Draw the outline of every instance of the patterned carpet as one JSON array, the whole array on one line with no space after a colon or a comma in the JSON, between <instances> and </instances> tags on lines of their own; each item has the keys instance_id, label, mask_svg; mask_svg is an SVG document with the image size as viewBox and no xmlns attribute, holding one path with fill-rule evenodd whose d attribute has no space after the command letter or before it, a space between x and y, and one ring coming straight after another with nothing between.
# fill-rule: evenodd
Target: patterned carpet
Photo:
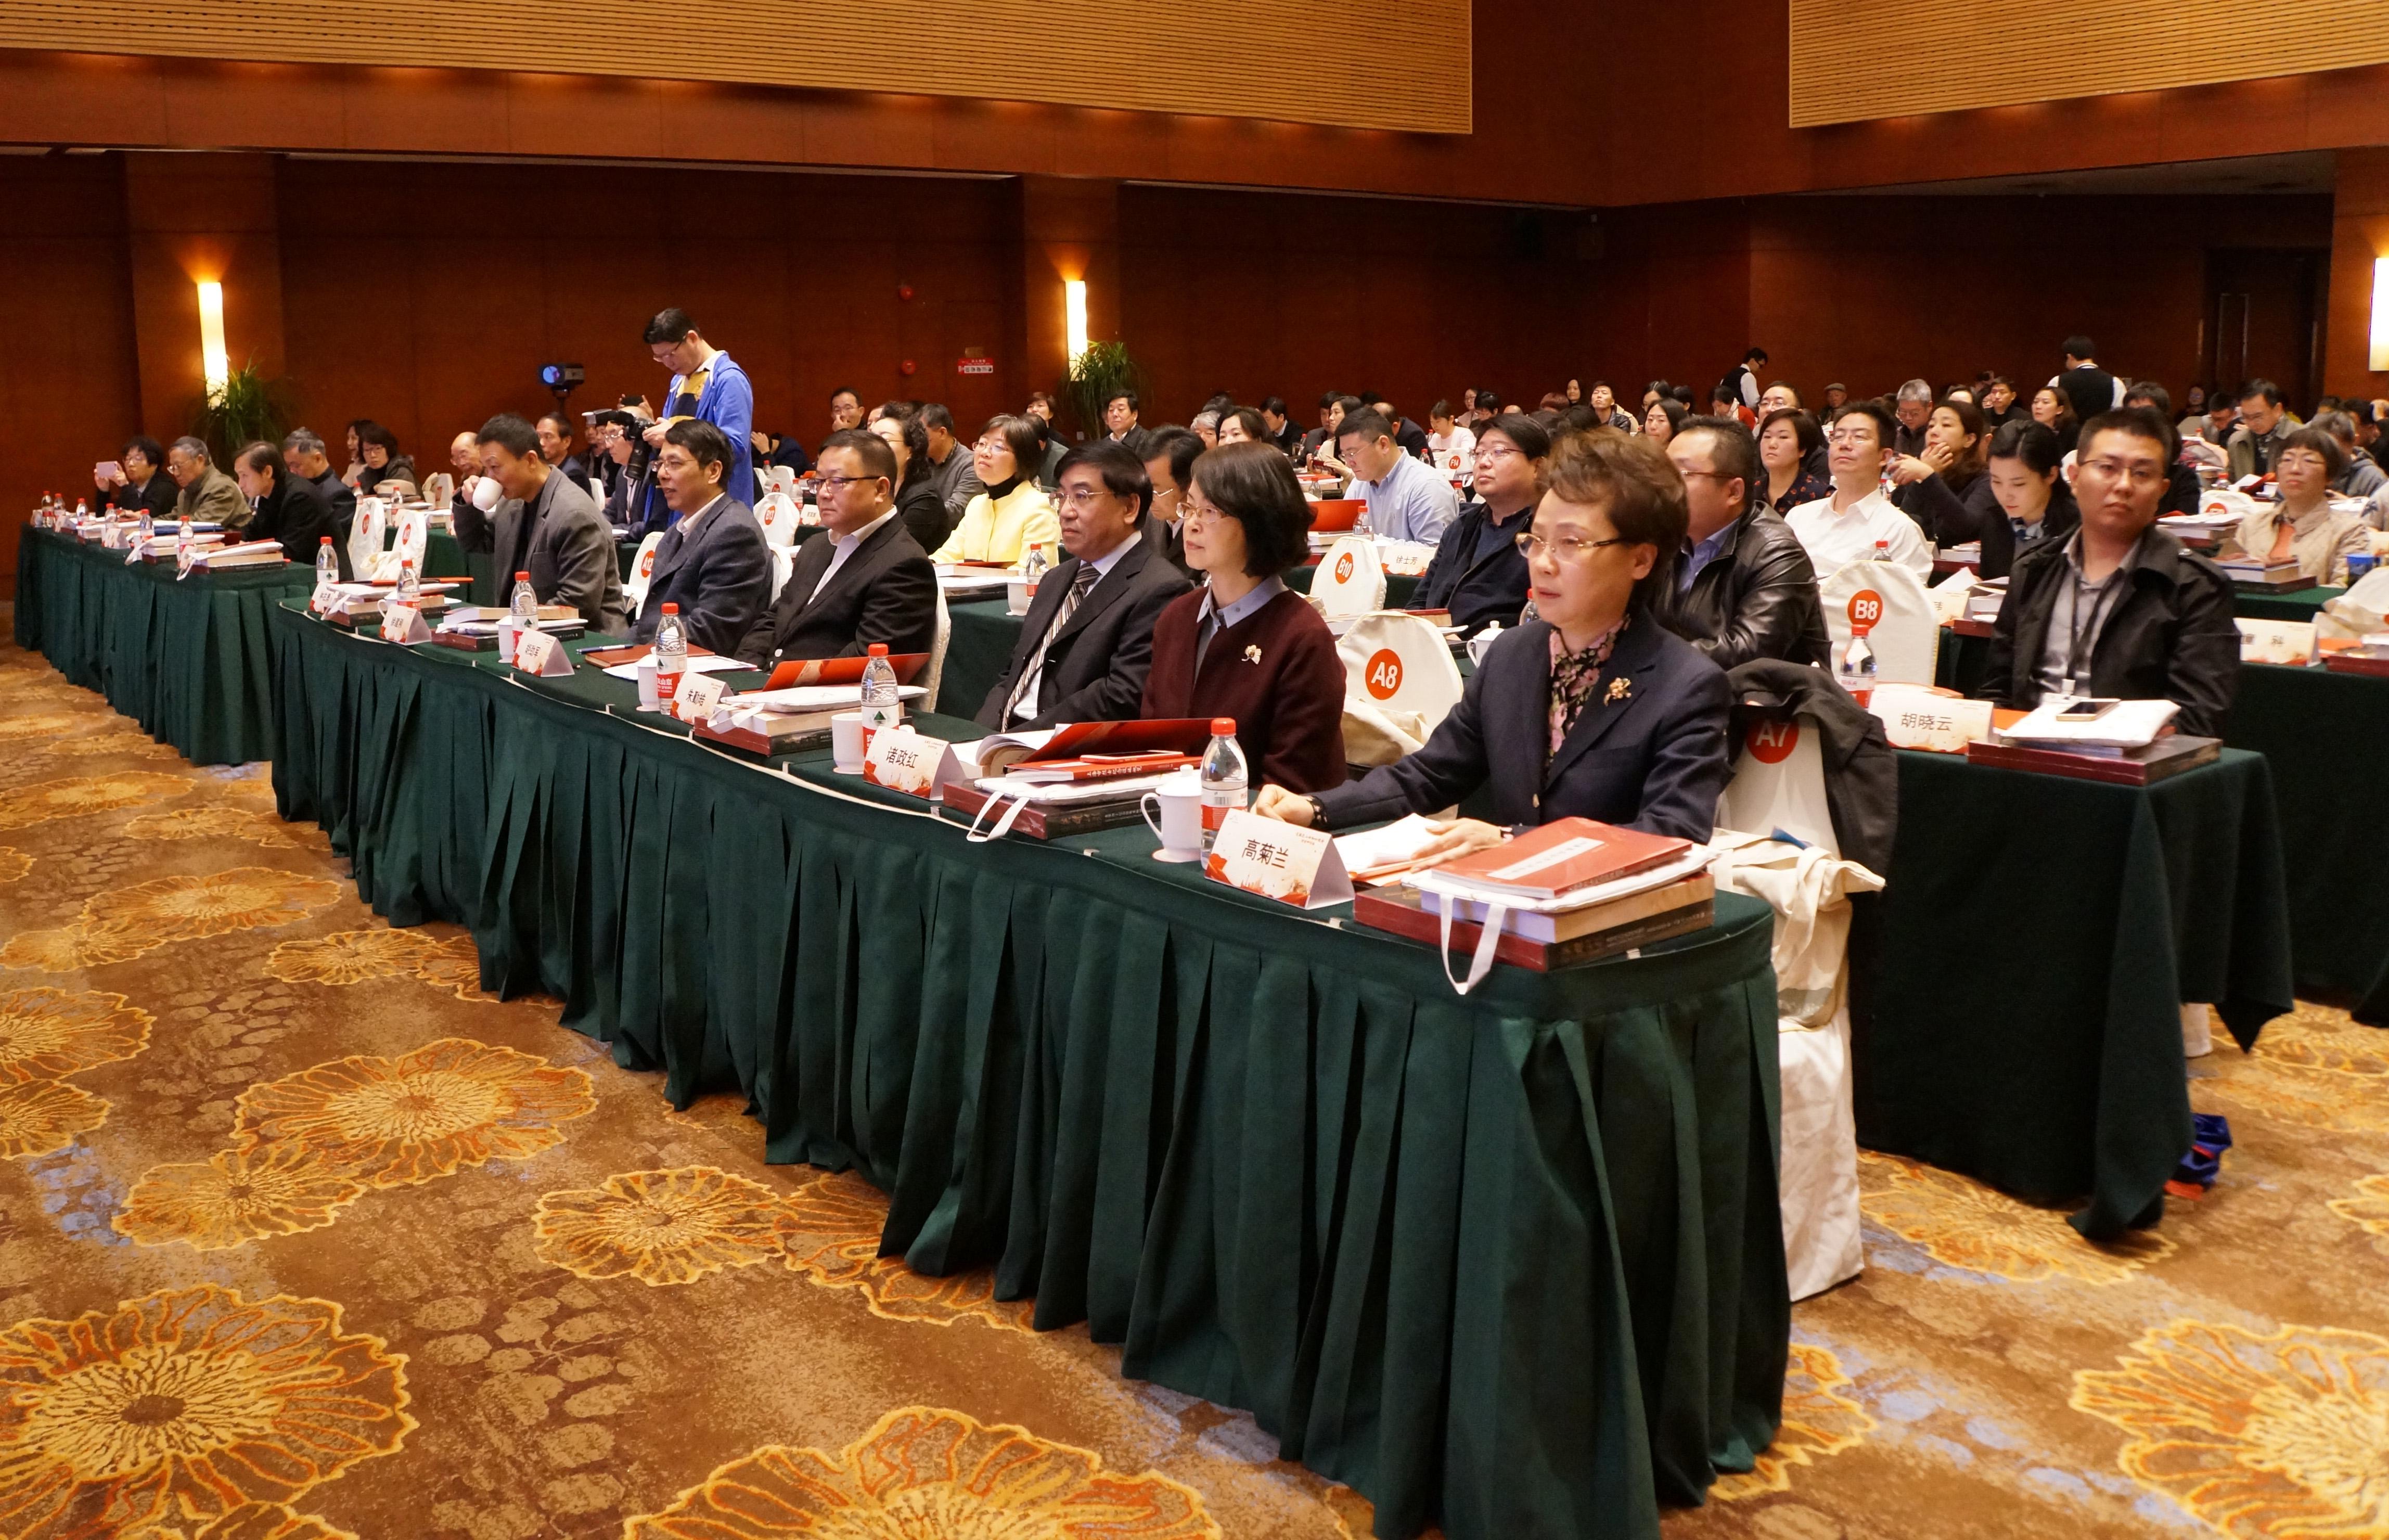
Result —
<instances>
[{"instance_id":1,"label":"patterned carpet","mask_svg":"<svg viewBox=\"0 0 2389 1540\"><path fill-rule=\"evenodd\" d=\"M277 820L263 766L197 770L25 654L0 647L0 1536L9 1540L319 1540L323 1537L975 1540L1368 1535L1366 1502L1284 1461L1246 1417L1118 1377L1117 1354L1074 1329L1038 1336L982 1276L930 1280L875 1256L884 1200L856 1178L762 1164L760 1133L730 1097L674 1113L644 1077L556 1023L556 1002L481 996L469 941L451 926L394 932L361 906L318 831ZM2274 1025L2254 1058L2227 1048L2196 1068L2199 1110L2228 1112L2239 1139L2214 1190L2129 1249L2093 1249L2050 1213L1903 1161L1864 1161L1869 1273L1797 1311L1784 1435L1754 1472L1666 1522L1669 1536L2389 1535L2389 1040L2319 1009Z\"/></svg>"}]
</instances>

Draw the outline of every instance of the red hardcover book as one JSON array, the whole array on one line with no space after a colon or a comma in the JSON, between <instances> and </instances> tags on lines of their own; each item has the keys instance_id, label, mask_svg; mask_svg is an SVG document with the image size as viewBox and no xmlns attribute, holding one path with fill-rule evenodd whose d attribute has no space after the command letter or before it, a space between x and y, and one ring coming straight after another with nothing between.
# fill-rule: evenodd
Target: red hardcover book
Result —
<instances>
[{"instance_id":1,"label":"red hardcover book","mask_svg":"<svg viewBox=\"0 0 2389 1540\"><path fill-rule=\"evenodd\" d=\"M2145 748L2116 754L2101 754L2015 746L1978 740L1967 746L1968 763L2130 786L2147 786L2217 760L2222 746L2219 739L2176 735L2156 739Z\"/></svg>"},{"instance_id":2,"label":"red hardcover book","mask_svg":"<svg viewBox=\"0 0 2389 1540\"><path fill-rule=\"evenodd\" d=\"M980 759L981 775L1004 774L1020 765L1096 757L1162 751L1198 756L1210 742L1210 718L1184 718L1076 723L1057 728L1044 745L1033 748L996 734L984 742Z\"/></svg>"},{"instance_id":3,"label":"red hardcover book","mask_svg":"<svg viewBox=\"0 0 2389 1540\"><path fill-rule=\"evenodd\" d=\"M1156 775L1200 764L1195 754L1168 751L1092 756L1067 760L1039 760L1016 763L1004 774L1009 777L1031 784L1081 783Z\"/></svg>"},{"instance_id":4,"label":"red hardcover book","mask_svg":"<svg viewBox=\"0 0 2389 1540\"><path fill-rule=\"evenodd\" d=\"M1496 960L1540 973L1595 960L1706 929L1714 920L1713 896L1689 905L1634 919L1605 930L1552 943L1533 940L1506 930L1495 941ZM1442 944L1441 917L1424 910L1416 889L1398 887L1362 891L1353 900L1356 923L1436 946ZM1479 924L1455 918L1450 929L1451 956L1463 957L1473 953L1481 935Z\"/></svg>"},{"instance_id":5,"label":"red hardcover book","mask_svg":"<svg viewBox=\"0 0 2389 1540\"><path fill-rule=\"evenodd\" d=\"M763 688L773 690L800 687L861 684L867 657L786 661L775 665ZM927 662L928 653L890 655L888 660L894 669L899 686L912 684Z\"/></svg>"},{"instance_id":6,"label":"red hardcover book","mask_svg":"<svg viewBox=\"0 0 2389 1540\"><path fill-rule=\"evenodd\" d=\"M1067 838L1142 823L1141 795L1124 795L1119 801L1106 800L1041 808L1033 804L1022 809L1007 832L1040 841ZM942 789L943 804L950 816L959 815L965 823L976 818L992 795L967 782L950 782Z\"/></svg>"},{"instance_id":7,"label":"red hardcover book","mask_svg":"<svg viewBox=\"0 0 2389 1540\"><path fill-rule=\"evenodd\" d=\"M1438 872L1496 893L1514 893L1531 898L1552 898L1585 885L1626 877L1673 859L1692 847L1687 840L1621 828L1579 816L1553 821L1492 847L1440 865Z\"/></svg>"}]
</instances>

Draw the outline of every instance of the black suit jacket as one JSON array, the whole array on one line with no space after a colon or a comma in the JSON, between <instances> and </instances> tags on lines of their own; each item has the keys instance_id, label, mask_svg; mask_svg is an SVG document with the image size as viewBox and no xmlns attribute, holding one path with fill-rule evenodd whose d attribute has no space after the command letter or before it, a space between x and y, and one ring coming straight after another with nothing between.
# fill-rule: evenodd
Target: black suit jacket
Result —
<instances>
[{"instance_id":1,"label":"black suit jacket","mask_svg":"<svg viewBox=\"0 0 2389 1540\"><path fill-rule=\"evenodd\" d=\"M835 554L835 539L826 532L798 547L790 578L770 608L755 621L735 650L739 659L762 668L780 661L862 656L871 643L886 643L891 654L926 653L933 648L937 631L938 586L934 566L898 516L889 516L859 547L824 586L821 581Z\"/></svg>"},{"instance_id":2,"label":"black suit jacket","mask_svg":"<svg viewBox=\"0 0 2389 1540\"><path fill-rule=\"evenodd\" d=\"M632 630L634 641L651 642L665 602L676 603L689 641L718 654L734 654L767 605L772 594L773 567L761 529L750 507L724 494L703 515L693 539L684 533L685 520L666 532L658 547L644 606Z\"/></svg>"},{"instance_id":3,"label":"black suit jacket","mask_svg":"<svg viewBox=\"0 0 2389 1540\"><path fill-rule=\"evenodd\" d=\"M1142 538L1150 549L1162 557L1180 572L1193 581L1193 571L1187 564L1183 550L1183 533L1181 525L1165 521L1149 514L1142 519Z\"/></svg>"},{"instance_id":4,"label":"black suit jacket","mask_svg":"<svg viewBox=\"0 0 2389 1540\"><path fill-rule=\"evenodd\" d=\"M492 553L496 558L493 572L501 595L511 597L515 572L527 571L541 603L572 606L592 629L619 635L627 617L612 530L587 492L561 468L552 468L533 507L513 498L503 500L492 515L485 515L465 499L453 508L454 534L463 549Z\"/></svg>"},{"instance_id":5,"label":"black suit jacket","mask_svg":"<svg viewBox=\"0 0 2389 1540\"><path fill-rule=\"evenodd\" d=\"M1371 771L1364 779L1319 793L1331 828L1347 828L1411 812L1428 813L1460 802L1481 786L1489 786L1495 823L1532 826L1570 815L1704 841L1713 834L1718 802L1730 776L1726 751L1731 695L1724 672L1639 609L1598 677L1588 701L1556 753L1549 753L1550 624L1533 620L1498 638L1467 685L1463 699L1418 752Z\"/></svg>"},{"instance_id":6,"label":"black suit jacket","mask_svg":"<svg viewBox=\"0 0 2389 1540\"><path fill-rule=\"evenodd\" d=\"M259 499L252 520L243 533L248 540L277 539L287 560L313 567L323 538L331 537L342 580L350 578L348 555L340 539L332 512L316 484L305 478L276 473L273 493Z\"/></svg>"},{"instance_id":7,"label":"black suit jacket","mask_svg":"<svg viewBox=\"0 0 2389 1540\"><path fill-rule=\"evenodd\" d=\"M1754 507L1731 525L1718 554L1694 575L1689 588L1680 590L1677 578L1688 555L1679 552L1668 570L1669 626L1721 668L1728 671L1761 657L1823 665L1830 648L1814 568L1805 549L1780 515Z\"/></svg>"},{"instance_id":8,"label":"black suit jacket","mask_svg":"<svg viewBox=\"0 0 2389 1540\"><path fill-rule=\"evenodd\" d=\"M125 485L109 489L97 501L101 511L112 508L136 516L145 507L156 521L165 521L173 518L179 489L172 478L160 468L155 470L146 486L136 488L128 481Z\"/></svg>"},{"instance_id":9,"label":"black suit jacket","mask_svg":"<svg viewBox=\"0 0 2389 1540\"><path fill-rule=\"evenodd\" d=\"M2091 686L2094 696L2124 699L2172 699L2182 706L2174 723L2184 735L2219 736L2236 688L2241 636L2233 617L2234 592L2229 579L2209 560L2188 551L2169 533L2153 527L2147 533L2125 595L2114 604L2091 656ZM2031 710L2043 697L2037 676L2060 587L2073 580L2063 539L2043 539L2016 560L1995 629L1979 694L2016 710Z\"/></svg>"},{"instance_id":10,"label":"black suit jacket","mask_svg":"<svg viewBox=\"0 0 2389 1540\"><path fill-rule=\"evenodd\" d=\"M1112 568L1094 585L1044 653L1036 701L1024 703L1029 714L1008 725L1000 720L1004 705L1026 673L1037 663L1039 648L1080 571L1079 558L1066 558L1043 577L1005 669L977 714L981 725L1001 730L1007 725L1041 728L1069 722L1131 720L1139 717L1151 661L1154 624L1164 607L1193 585L1139 532Z\"/></svg>"},{"instance_id":11,"label":"black suit jacket","mask_svg":"<svg viewBox=\"0 0 2389 1540\"><path fill-rule=\"evenodd\" d=\"M336 531L336 540L344 545L352 528L356 510L356 492L340 479L337 471L327 469L322 476L310 479L322 495L332 515Z\"/></svg>"}]
</instances>

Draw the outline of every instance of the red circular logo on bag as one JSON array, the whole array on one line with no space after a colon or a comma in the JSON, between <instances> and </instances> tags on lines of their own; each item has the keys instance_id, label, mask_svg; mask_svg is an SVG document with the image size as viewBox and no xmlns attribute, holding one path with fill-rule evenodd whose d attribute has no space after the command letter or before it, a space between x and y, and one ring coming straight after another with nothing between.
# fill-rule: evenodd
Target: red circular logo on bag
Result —
<instances>
[{"instance_id":1,"label":"red circular logo on bag","mask_svg":"<svg viewBox=\"0 0 2389 1540\"><path fill-rule=\"evenodd\" d=\"M1340 556L1334 571L1335 580L1339 583L1348 582L1352 576L1354 566L1353 555L1348 551Z\"/></svg>"},{"instance_id":2,"label":"red circular logo on bag","mask_svg":"<svg viewBox=\"0 0 2389 1540\"><path fill-rule=\"evenodd\" d=\"M1750 733L1747 742L1749 751L1760 764L1780 764L1790 756L1797 743L1799 730L1795 723L1786 722L1759 723Z\"/></svg>"},{"instance_id":3,"label":"red circular logo on bag","mask_svg":"<svg viewBox=\"0 0 2389 1540\"><path fill-rule=\"evenodd\" d=\"M1883 612L1883 601L1880 595L1870 589L1861 589L1851 597L1847 605L1847 616L1852 626L1862 634L1880 622Z\"/></svg>"},{"instance_id":4,"label":"red circular logo on bag","mask_svg":"<svg viewBox=\"0 0 2389 1540\"><path fill-rule=\"evenodd\" d=\"M651 576L657 552L651 548L640 558L640 574L644 577Z\"/></svg>"},{"instance_id":5,"label":"red circular logo on bag","mask_svg":"<svg viewBox=\"0 0 2389 1540\"><path fill-rule=\"evenodd\" d=\"M1393 650L1381 648L1369 658L1364 674L1364 682L1371 696L1379 700L1390 699L1400 688L1403 676L1402 661Z\"/></svg>"}]
</instances>

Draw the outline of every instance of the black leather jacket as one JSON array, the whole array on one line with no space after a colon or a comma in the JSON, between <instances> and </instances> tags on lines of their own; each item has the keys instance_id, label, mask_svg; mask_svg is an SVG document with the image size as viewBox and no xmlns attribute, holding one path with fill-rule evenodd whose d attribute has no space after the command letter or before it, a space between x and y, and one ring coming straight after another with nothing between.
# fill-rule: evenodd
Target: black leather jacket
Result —
<instances>
[{"instance_id":1,"label":"black leather jacket","mask_svg":"<svg viewBox=\"0 0 2389 1540\"><path fill-rule=\"evenodd\" d=\"M2230 581L2213 562L2186 550L2166 532L2152 527L2144 535L2124 595L2100 629L2091 658L2091 687L2095 696L2126 699L2172 699L2182 707L2174 723L2184 735L2219 736L2237 687L2240 644ZM1993 635L1987 668L1977 693L2012 709L2031 710L2043 697L2038 674L2060 587L2073 579L2064 540L2043 540L2016 560Z\"/></svg>"},{"instance_id":2,"label":"black leather jacket","mask_svg":"<svg viewBox=\"0 0 2389 1540\"><path fill-rule=\"evenodd\" d=\"M1666 590L1670 601L1665 622L1723 669L1730 671L1756 659L1774 658L1800 664L1825 664L1830 647L1814 566L1783 519L1763 508L1752 508L1731 526L1720 552L1695 574L1688 590L1681 588L1679 576L1689 553L1676 554Z\"/></svg>"}]
</instances>

